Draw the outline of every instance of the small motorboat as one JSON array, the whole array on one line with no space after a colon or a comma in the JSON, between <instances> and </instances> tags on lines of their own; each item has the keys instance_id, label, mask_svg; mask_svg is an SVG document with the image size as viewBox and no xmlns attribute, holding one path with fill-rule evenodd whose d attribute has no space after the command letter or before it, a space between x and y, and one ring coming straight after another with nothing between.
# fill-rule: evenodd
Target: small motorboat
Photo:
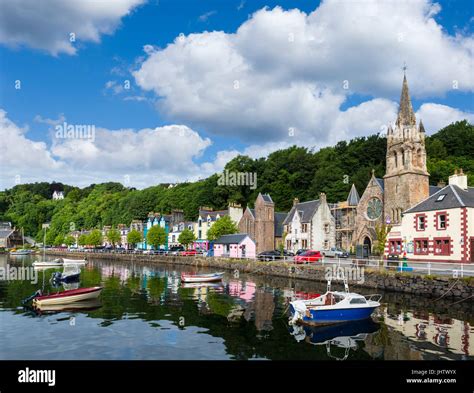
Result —
<instances>
[{"instance_id":1,"label":"small motorboat","mask_svg":"<svg viewBox=\"0 0 474 393\"><path fill-rule=\"evenodd\" d=\"M85 311L91 311L100 308L102 305L100 299L94 298L96 299L91 299L83 301L80 301L68 304L48 304L36 305L35 309L42 313L50 313L65 312L70 311L68 312Z\"/></svg>"},{"instance_id":2,"label":"small motorboat","mask_svg":"<svg viewBox=\"0 0 474 393\"><path fill-rule=\"evenodd\" d=\"M63 304L67 304L97 298L100 294L103 288L101 287L89 287L87 288L83 288L68 290L49 295L43 295L38 293L32 300L34 306L55 305Z\"/></svg>"},{"instance_id":3,"label":"small motorboat","mask_svg":"<svg viewBox=\"0 0 474 393\"><path fill-rule=\"evenodd\" d=\"M88 263L86 259L72 259L62 258L64 265L71 264L80 264L84 265Z\"/></svg>"},{"instance_id":4,"label":"small motorboat","mask_svg":"<svg viewBox=\"0 0 474 393\"><path fill-rule=\"evenodd\" d=\"M224 274L224 272L217 272L219 273L201 274L194 274L182 273L181 276L181 281L185 283L196 283L207 282L218 281L222 280L222 278Z\"/></svg>"},{"instance_id":5,"label":"small motorboat","mask_svg":"<svg viewBox=\"0 0 474 393\"><path fill-rule=\"evenodd\" d=\"M377 294L364 296L356 293L351 293L345 281L345 292L331 291L331 284L328 280L328 289L326 293L316 298L308 300L297 300L290 303L290 311L292 315L289 322L293 324L299 323L309 325L328 325L351 321L356 321L369 318L374 310L380 306L381 295Z\"/></svg>"},{"instance_id":6,"label":"small motorboat","mask_svg":"<svg viewBox=\"0 0 474 393\"><path fill-rule=\"evenodd\" d=\"M58 284L65 283L70 283L78 281L80 277L80 269L78 265L64 265L64 267L63 272L54 272L51 277L51 282Z\"/></svg>"},{"instance_id":7,"label":"small motorboat","mask_svg":"<svg viewBox=\"0 0 474 393\"><path fill-rule=\"evenodd\" d=\"M41 262L37 261L33 262L33 266L36 268L50 268L59 267L63 266L63 262L59 258L51 261L43 261Z\"/></svg>"},{"instance_id":8,"label":"small motorboat","mask_svg":"<svg viewBox=\"0 0 474 393\"><path fill-rule=\"evenodd\" d=\"M8 253L12 256L22 256L31 255L33 252L33 250L29 249L17 249L19 250L10 251L10 253Z\"/></svg>"}]
</instances>

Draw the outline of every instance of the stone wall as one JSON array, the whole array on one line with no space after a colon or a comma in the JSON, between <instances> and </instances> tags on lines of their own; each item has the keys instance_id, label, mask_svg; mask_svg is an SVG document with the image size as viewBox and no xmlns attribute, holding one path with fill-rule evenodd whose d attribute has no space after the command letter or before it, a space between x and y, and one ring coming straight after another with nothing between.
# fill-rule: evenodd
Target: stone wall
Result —
<instances>
[{"instance_id":1,"label":"stone wall","mask_svg":"<svg viewBox=\"0 0 474 393\"><path fill-rule=\"evenodd\" d=\"M191 266L196 267L210 267L219 270L229 270L239 273L258 274L314 281L326 282L326 266L300 265L283 262L261 262L253 260L247 260L224 258L190 257L149 255L94 253L71 253L55 251L46 252L51 255L72 257L76 256L80 258L118 260L140 262L151 262ZM391 291L424 296L432 298L459 298L460 300L474 297L474 278L463 278L455 279L450 277L436 276L427 276L405 272L401 273L387 270L380 271L367 268L364 272L364 283L349 281L350 288L359 287L372 288L376 290Z\"/></svg>"}]
</instances>

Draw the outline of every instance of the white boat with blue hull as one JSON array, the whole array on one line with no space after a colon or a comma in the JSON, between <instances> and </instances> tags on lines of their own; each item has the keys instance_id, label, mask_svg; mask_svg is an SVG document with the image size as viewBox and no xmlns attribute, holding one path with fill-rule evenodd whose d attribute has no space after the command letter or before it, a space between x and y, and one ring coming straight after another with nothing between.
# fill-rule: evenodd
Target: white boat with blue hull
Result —
<instances>
[{"instance_id":1,"label":"white boat with blue hull","mask_svg":"<svg viewBox=\"0 0 474 393\"><path fill-rule=\"evenodd\" d=\"M346 292L330 291L330 282L328 282L328 289L326 293L316 298L307 300L297 300L290 303L290 311L292 315L290 319L290 324L299 323L309 325L327 325L366 319L370 317L374 310L380 306L381 295L362 295L350 292L346 282L345 285Z\"/></svg>"}]
</instances>

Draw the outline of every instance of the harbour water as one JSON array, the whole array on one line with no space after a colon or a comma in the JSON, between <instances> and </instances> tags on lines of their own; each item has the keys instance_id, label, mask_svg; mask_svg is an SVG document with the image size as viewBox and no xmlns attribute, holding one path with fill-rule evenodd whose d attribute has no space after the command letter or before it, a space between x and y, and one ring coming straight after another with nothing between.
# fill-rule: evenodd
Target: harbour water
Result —
<instances>
[{"instance_id":1,"label":"harbour water","mask_svg":"<svg viewBox=\"0 0 474 393\"><path fill-rule=\"evenodd\" d=\"M21 301L39 289L46 293L61 291L64 287L54 288L48 280L54 270L38 271L37 282L30 277L17 278L15 274L3 275L0 285L0 359L78 359L129 360L139 359L194 360L219 360L223 359L252 360L326 360L337 359L360 360L474 360L474 308L471 300L455 304L453 300L437 300L395 293L383 293L382 305L370 321L313 329L293 329L288 326L288 303L297 298L306 298L325 291L325 285L321 283L227 272L222 283L202 286L180 284L180 273L194 271L189 267L165 264L94 260L82 268L80 282L76 284L66 284L66 289L99 285L104 287L99 300L65 308L55 307L41 311L23 307ZM0 267L5 271L18 272L20 267L29 268L36 257L12 257L0 254ZM363 294L372 293L369 289L351 288Z\"/></svg>"}]
</instances>

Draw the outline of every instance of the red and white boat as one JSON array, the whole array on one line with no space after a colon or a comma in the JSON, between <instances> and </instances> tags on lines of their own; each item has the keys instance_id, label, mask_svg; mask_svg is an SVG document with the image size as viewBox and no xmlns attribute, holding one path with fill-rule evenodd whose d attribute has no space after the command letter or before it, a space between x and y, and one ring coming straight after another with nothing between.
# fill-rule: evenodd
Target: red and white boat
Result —
<instances>
[{"instance_id":1,"label":"red and white boat","mask_svg":"<svg viewBox=\"0 0 474 393\"><path fill-rule=\"evenodd\" d=\"M37 306L50 305L55 305L72 303L97 298L100 294L103 288L101 287L90 287L86 288L83 288L68 290L49 295L42 295L38 296L33 299L33 305Z\"/></svg>"},{"instance_id":2,"label":"red and white boat","mask_svg":"<svg viewBox=\"0 0 474 393\"><path fill-rule=\"evenodd\" d=\"M201 274L196 274L182 273L181 276L181 281L185 283L193 283L210 282L221 281L224 274L224 272L217 272L219 273Z\"/></svg>"}]
</instances>

